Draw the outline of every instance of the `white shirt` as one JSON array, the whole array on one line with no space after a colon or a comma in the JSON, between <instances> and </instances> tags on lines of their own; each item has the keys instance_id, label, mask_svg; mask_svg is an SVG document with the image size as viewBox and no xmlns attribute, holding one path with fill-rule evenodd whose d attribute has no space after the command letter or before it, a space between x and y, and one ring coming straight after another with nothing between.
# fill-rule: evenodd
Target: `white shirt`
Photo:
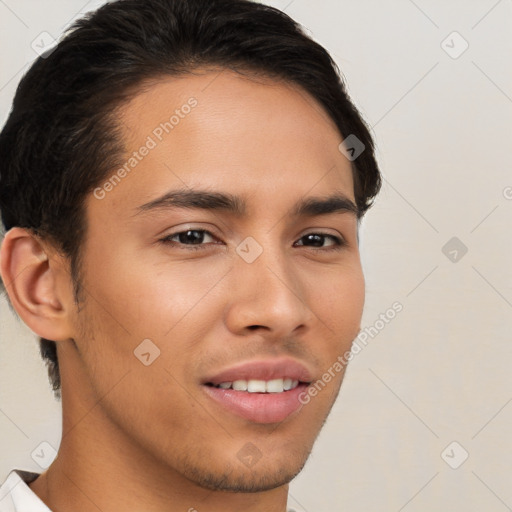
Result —
<instances>
[{"instance_id":1,"label":"white shirt","mask_svg":"<svg viewBox=\"0 0 512 512\"><path fill-rule=\"evenodd\" d=\"M37 478L40 474L19 470L13 470L8 475L5 481L0 487L0 512L51 512L49 508L44 504L30 488L28 484Z\"/></svg>"}]
</instances>

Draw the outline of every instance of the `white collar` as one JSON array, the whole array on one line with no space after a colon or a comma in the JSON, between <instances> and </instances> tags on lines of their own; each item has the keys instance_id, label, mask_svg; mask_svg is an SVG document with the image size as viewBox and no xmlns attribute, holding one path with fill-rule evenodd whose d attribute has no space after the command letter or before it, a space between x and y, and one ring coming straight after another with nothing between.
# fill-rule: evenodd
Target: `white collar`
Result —
<instances>
[{"instance_id":1,"label":"white collar","mask_svg":"<svg viewBox=\"0 0 512 512\"><path fill-rule=\"evenodd\" d=\"M50 510L29 487L28 484L35 480L40 474L21 470L13 470L8 475L6 479L0 488L0 512L51 512Z\"/></svg>"}]
</instances>

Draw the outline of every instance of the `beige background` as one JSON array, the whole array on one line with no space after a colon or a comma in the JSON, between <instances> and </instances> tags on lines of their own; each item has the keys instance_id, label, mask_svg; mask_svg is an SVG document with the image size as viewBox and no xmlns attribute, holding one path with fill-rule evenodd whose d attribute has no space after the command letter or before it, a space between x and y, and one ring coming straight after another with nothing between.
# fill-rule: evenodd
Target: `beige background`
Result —
<instances>
[{"instance_id":1,"label":"beige background","mask_svg":"<svg viewBox=\"0 0 512 512\"><path fill-rule=\"evenodd\" d=\"M511 442L512 402L512 262L512 158L510 149L512 112L512 1L384 0L278 0L270 2L301 22L330 51L346 76L351 94L375 132L385 183L381 196L362 226L362 249L368 296L362 325L378 331L351 363L340 397L303 473L291 484L290 505L298 512L366 511L473 511L500 512L512 509ZM33 335L14 318L2 296L0 351L0 481L12 467L40 470L29 454L44 440L57 448L60 432L60 406L52 398ZM72 0L0 0L0 123L5 121L18 80L35 55L30 43L44 30L56 37L79 14L103 3ZM404 309L382 328L375 322L398 300ZM442 247L455 236L457 246ZM469 249L462 257L461 242ZM458 57L467 40L469 47Z\"/></svg>"}]
</instances>

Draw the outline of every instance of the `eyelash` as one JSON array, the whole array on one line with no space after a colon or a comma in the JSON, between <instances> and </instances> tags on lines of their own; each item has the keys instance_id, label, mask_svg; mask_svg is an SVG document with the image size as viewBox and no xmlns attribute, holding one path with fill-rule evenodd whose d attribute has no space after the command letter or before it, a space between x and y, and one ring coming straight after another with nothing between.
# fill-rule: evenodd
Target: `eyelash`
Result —
<instances>
[{"instance_id":1,"label":"eyelash","mask_svg":"<svg viewBox=\"0 0 512 512\"><path fill-rule=\"evenodd\" d=\"M187 247L182 249L187 250L205 250L209 244L186 244L179 242L172 241L171 239L181 234L191 231L201 233L205 233L209 235L213 238L217 238L210 231L201 229L190 229L167 235L159 241L165 245L177 246L181 245ZM310 235L317 235L322 237L331 238L335 244L324 248L309 247L321 251L338 251L347 246L346 242L343 238L335 236L331 234L319 232L312 232L304 235L298 240L300 240Z\"/></svg>"}]
</instances>

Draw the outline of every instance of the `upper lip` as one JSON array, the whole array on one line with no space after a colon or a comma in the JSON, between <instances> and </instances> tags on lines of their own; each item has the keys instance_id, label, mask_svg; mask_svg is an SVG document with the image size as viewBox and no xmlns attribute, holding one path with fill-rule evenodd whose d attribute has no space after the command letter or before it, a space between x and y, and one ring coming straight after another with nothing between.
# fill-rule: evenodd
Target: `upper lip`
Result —
<instances>
[{"instance_id":1,"label":"upper lip","mask_svg":"<svg viewBox=\"0 0 512 512\"><path fill-rule=\"evenodd\" d=\"M308 383L312 381L311 374L305 364L291 358L279 358L277 359L263 359L244 362L232 366L204 379L203 384L209 384L218 385L224 382L233 382L237 380L269 380L281 378L288 378Z\"/></svg>"}]
</instances>

